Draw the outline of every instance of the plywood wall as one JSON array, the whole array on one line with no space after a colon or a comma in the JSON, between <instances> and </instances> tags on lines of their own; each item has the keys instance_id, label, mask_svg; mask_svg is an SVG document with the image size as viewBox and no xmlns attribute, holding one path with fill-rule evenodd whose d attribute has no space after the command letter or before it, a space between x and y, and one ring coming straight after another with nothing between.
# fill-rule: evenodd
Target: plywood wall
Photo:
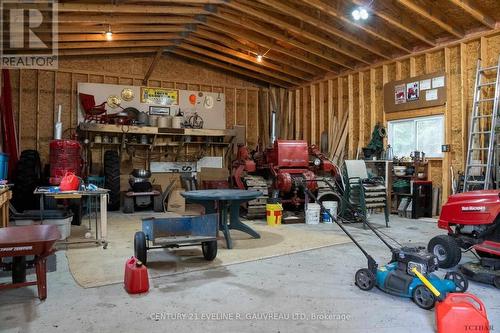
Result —
<instances>
[{"instance_id":1,"label":"plywood wall","mask_svg":"<svg viewBox=\"0 0 500 333\"><path fill-rule=\"evenodd\" d=\"M58 71L34 70L11 70L13 106L21 149L35 149L39 150L43 160L48 161L48 143L53 137L53 127L55 111L58 105L62 105L63 130L68 130L77 126L77 84L81 82L104 83L142 86L145 75L152 61L152 56L129 57L125 56L115 56L111 57L90 57L61 59ZM227 73L177 59L164 57L157 64L152 76L147 82L147 86L219 92L226 93L226 126L231 129L233 125L244 125L248 128L246 132L248 144L255 146L259 139L259 86L253 83Z\"/></svg>"},{"instance_id":2,"label":"plywood wall","mask_svg":"<svg viewBox=\"0 0 500 333\"><path fill-rule=\"evenodd\" d=\"M471 112L476 65L478 57L483 59L483 66L496 65L500 51L500 36L498 32L486 36L473 38L424 53L418 54L328 79L295 88L289 91L289 104L295 114L295 126L292 132L288 134L288 138L305 139L312 143L318 143L322 132L332 126L334 117L340 120L343 113L348 112L348 158L355 158L359 148L366 146L370 139L373 128L379 122L387 125L388 120L400 119L441 114L445 115L445 143L451 144L451 152L445 154L442 159L433 159L430 164L430 177L436 186L441 187L444 202L451 191L450 165L454 167L454 172L463 171L466 157L469 118ZM432 73L444 70L447 81L447 104L444 106L384 114L383 107L383 87L386 82Z\"/></svg>"}]
</instances>

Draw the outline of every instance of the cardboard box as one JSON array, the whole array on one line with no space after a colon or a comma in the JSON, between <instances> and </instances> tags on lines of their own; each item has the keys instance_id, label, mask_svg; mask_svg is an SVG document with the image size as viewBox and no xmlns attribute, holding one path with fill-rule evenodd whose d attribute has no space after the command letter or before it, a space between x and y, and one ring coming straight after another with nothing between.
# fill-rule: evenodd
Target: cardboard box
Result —
<instances>
[{"instance_id":1,"label":"cardboard box","mask_svg":"<svg viewBox=\"0 0 500 333\"><path fill-rule=\"evenodd\" d=\"M200 185L203 181L214 181L225 180L227 181L229 177L229 173L228 169L224 168L205 168L204 166L198 174L198 181Z\"/></svg>"}]
</instances>

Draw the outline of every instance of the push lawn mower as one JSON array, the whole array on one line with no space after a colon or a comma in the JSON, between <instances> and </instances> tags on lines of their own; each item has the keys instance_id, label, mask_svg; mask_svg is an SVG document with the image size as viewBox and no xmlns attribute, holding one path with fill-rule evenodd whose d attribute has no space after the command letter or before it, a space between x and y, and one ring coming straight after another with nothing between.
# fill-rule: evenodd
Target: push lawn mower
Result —
<instances>
[{"instance_id":1,"label":"push lawn mower","mask_svg":"<svg viewBox=\"0 0 500 333\"><path fill-rule=\"evenodd\" d=\"M428 245L428 250L436 255L440 267L449 268L456 266L461 260L461 249L468 250L474 250L480 262L469 262L460 266L460 270L471 279L485 283L491 284L500 289L500 190L483 190L462 193L450 196L447 203L442 207L442 211L438 221L438 227L448 231L448 235L439 235L431 239Z\"/></svg>"},{"instance_id":2,"label":"push lawn mower","mask_svg":"<svg viewBox=\"0 0 500 333\"><path fill-rule=\"evenodd\" d=\"M458 272L448 272L443 280L436 275L432 273L438 269L438 260L435 255L426 251L424 247L406 247L394 248L381 236L381 232L376 230L371 224L365 221L370 230L388 247L392 254L392 258L389 263L380 267L376 262L345 228L343 224L331 214L306 186L301 186L306 194L321 206L321 207L342 230L360 250L368 260L368 267L360 269L355 273L355 284L361 289L366 291L371 289L375 286L387 293L398 296L410 298L420 307L424 309L432 309L437 301L436 297L414 271L415 269L436 288L444 298L448 292L465 292L468 286L468 282L465 276Z\"/></svg>"}]
</instances>

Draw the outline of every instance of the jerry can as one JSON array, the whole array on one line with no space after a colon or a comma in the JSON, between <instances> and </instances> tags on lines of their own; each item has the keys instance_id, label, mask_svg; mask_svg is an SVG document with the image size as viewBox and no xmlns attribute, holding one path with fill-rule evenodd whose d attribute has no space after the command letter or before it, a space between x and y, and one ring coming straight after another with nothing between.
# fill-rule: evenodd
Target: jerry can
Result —
<instances>
[{"instance_id":1,"label":"jerry can","mask_svg":"<svg viewBox=\"0 0 500 333\"><path fill-rule=\"evenodd\" d=\"M125 266L124 283L124 287L127 292L131 294L143 293L149 291L149 285L148 272L146 266L140 261L134 257L132 257L126 261Z\"/></svg>"},{"instance_id":2,"label":"jerry can","mask_svg":"<svg viewBox=\"0 0 500 333\"><path fill-rule=\"evenodd\" d=\"M435 311L437 330L438 333L460 333L464 332L489 333L490 329L485 307L481 300L472 294L466 293L449 293L443 302L437 303Z\"/></svg>"}]
</instances>

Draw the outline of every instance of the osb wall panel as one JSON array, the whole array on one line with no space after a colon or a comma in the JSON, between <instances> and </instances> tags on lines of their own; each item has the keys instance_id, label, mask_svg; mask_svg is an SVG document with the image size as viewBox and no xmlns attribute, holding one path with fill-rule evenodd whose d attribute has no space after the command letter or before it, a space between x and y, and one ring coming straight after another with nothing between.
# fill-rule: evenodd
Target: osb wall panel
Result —
<instances>
[{"instance_id":1,"label":"osb wall panel","mask_svg":"<svg viewBox=\"0 0 500 333\"><path fill-rule=\"evenodd\" d=\"M77 127L77 84L81 82L133 85L141 86L145 75L152 61L151 57L142 57L132 58L125 56L115 56L111 57L61 58L58 71L34 70L12 70L13 107L20 140L20 149L38 149L45 163L48 159L48 143L53 137L53 127L57 106L62 105L62 115L63 129L69 135L69 129ZM220 92L226 93L226 127L231 129L234 124L249 125L253 131L247 131L249 142L255 144L259 136L258 115L258 87L255 83L246 81L235 76L174 58L167 57L158 61L152 76L147 82L148 86Z\"/></svg>"},{"instance_id":2,"label":"osb wall panel","mask_svg":"<svg viewBox=\"0 0 500 333\"><path fill-rule=\"evenodd\" d=\"M454 173L463 172L467 150L468 130L471 111L477 59L482 57L484 66L497 64L500 51L500 36L498 32L487 36L473 38L448 46L417 54L379 65L309 84L292 89L295 103L294 111L303 121L297 123L294 138L303 138L314 143L320 136L322 130L328 130L333 124L333 117L339 118L345 112L349 113L348 128L348 145L349 158L355 158L359 147L365 146L369 141L373 127L378 121L387 125L388 120L400 119L441 114L445 115L445 143L451 144L451 152L445 154L445 158L433 160L430 164L430 175L435 186L441 187L444 202L451 191L451 182L450 167L453 167ZM433 73L439 71L446 71L448 104L438 107L386 114L383 110L383 85L388 82L425 74ZM331 89L324 89L325 105L331 105L332 112L327 112L324 127L318 125L318 117L323 111L321 101L317 101L317 94L311 94L311 89L317 90L324 83L328 88L328 82L331 82ZM311 96L315 98L311 106Z\"/></svg>"}]
</instances>

